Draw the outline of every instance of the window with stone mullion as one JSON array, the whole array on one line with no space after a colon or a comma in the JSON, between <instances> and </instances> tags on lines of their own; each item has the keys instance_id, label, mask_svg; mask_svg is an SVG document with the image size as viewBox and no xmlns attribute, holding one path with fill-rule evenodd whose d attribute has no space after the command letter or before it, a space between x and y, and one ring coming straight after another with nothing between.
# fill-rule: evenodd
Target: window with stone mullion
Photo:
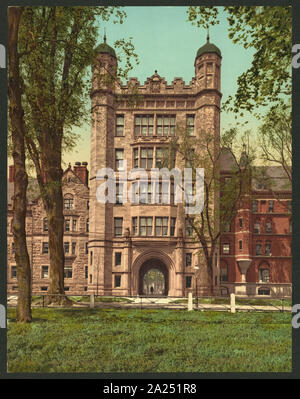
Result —
<instances>
[{"instance_id":1,"label":"window with stone mullion","mask_svg":"<svg viewBox=\"0 0 300 399\"><path fill-rule=\"evenodd\" d=\"M157 118L156 131L156 135L159 136L164 136L175 135L175 116L173 115L158 115Z\"/></svg>"},{"instance_id":2,"label":"window with stone mullion","mask_svg":"<svg viewBox=\"0 0 300 399\"><path fill-rule=\"evenodd\" d=\"M136 115L135 118L135 126L134 130L135 136L153 136L153 135L154 115Z\"/></svg>"}]
</instances>

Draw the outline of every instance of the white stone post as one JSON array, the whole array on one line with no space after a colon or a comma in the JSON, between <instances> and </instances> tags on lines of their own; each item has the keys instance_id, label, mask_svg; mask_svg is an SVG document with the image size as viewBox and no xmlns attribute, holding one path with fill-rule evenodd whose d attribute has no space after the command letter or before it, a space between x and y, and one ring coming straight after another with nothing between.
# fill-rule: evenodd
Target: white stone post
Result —
<instances>
[{"instance_id":1,"label":"white stone post","mask_svg":"<svg viewBox=\"0 0 300 399\"><path fill-rule=\"evenodd\" d=\"M91 293L90 296L90 308L94 308L95 306L95 297L94 293Z\"/></svg>"},{"instance_id":2,"label":"white stone post","mask_svg":"<svg viewBox=\"0 0 300 399\"><path fill-rule=\"evenodd\" d=\"M232 293L230 295L230 311L231 313L235 313L236 312L235 299L235 295L236 294Z\"/></svg>"},{"instance_id":3,"label":"white stone post","mask_svg":"<svg viewBox=\"0 0 300 399\"><path fill-rule=\"evenodd\" d=\"M193 299L192 292L189 292L188 295L188 311L189 311L193 310Z\"/></svg>"}]
</instances>

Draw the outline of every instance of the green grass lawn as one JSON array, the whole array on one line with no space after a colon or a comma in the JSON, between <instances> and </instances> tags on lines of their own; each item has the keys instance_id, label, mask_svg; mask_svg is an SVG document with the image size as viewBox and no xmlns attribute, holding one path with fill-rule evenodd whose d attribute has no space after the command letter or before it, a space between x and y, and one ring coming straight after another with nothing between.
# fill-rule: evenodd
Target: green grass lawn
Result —
<instances>
[{"instance_id":1,"label":"green grass lawn","mask_svg":"<svg viewBox=\"0 0 300 399\"><path fill-rule=\"evenodd\" d=\"M115 309L33 309L33 320L31 324L23 325L15 322L15 309L8 310L8 346L7 351L9 372L231 372L290 372L292 352L291 323L291 313L240 313L232 314L225 312L189 312L185 310Z\"/></svg>"}]
</instances>

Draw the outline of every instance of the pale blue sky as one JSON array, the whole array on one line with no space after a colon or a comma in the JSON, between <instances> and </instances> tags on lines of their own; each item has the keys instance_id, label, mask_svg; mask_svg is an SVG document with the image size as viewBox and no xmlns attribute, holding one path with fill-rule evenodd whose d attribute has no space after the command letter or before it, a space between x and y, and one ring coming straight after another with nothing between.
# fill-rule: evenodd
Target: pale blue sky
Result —
<instances>
[{"instance_id":1,"label":"pale blue sky","mask_svg":"<svg viewBox=\"0 0 300 399\"><path fill-rule=\"evenodd\" d=\"M104 26L106 29L107 43L112 46L116 40L122 38L127 39L131 37L140 62L129 75L132 77L136 77L140 80L141 84L157 70L161 77L165 77L169 84L176 77L181 77L188 85L194 75L194 62L197 51L206 41L207 30L192 25L187 19L186 7L171 6L167 7L154 7L140 6L138 7L124 7L127 17L122 25L110 22L101 25L99 32L99 43L103 41ZM235 93L237 88L237 79L240 74L248 69L251 63L254 50L245 49L240 45L235 44L228 38L226 14L221 9L220 24L210 28L210 41L219 47L222 53L221 88L223 95L222 101L226 100L229 95ZM81 139L76 149L71 153L65 154L64 159L65 163L85 160L89 162L90 146L90 126L85 126L80 129L74 130L80 133ZM226 129L234 121L233 116L224 112L221 115L221 129ZM249 120L248 127L255 131L258 123L251 115L245 113L244 120Z\"/></svg>"}]
</instances>

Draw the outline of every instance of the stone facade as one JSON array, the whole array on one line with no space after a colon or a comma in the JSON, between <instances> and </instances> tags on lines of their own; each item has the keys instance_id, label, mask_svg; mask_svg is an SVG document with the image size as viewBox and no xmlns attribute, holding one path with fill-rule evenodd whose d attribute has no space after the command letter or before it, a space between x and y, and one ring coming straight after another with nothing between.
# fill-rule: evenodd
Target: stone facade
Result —
<instances>
[{"instance_id":1,"label":"stone facade","mask_svg":"<svg viewBox=\"0 0 300 399\"><path fill-rule=\"evenodd\" d=\"M105 42L100 49L93 68L93 84L91 92L92 112L90 175L89 181L86 163L76 165L67 169L64 174L63 192L65 200L65 237L66 249L65 286L70 293L77 294L90 293L119 296L149 294L149 287L159 287L159 294L181 297L191 292L205 294L207 290L207 280L198 251L199 246L191 236L183 205L145 203L141 201L135 204L122 200L121 191L117 191L118 203L101 203L95 199L100 186L105 182L105 178L97 179L97 172L103 168L110 168L116 172L117 182L121 183L123 161L127 161L127 171L137 167L146 169L148 174L151 167L161 167L161 155L174 135L176 125L188 127L192 136L206 129L213 136L215 144L219 143L220 127L221 76L221 53L215 46L208 43L199 49L195 62L195 75L188 86L181 78L175 78L170 85L156 71L142 86L136 78L131 78L126 86L102 80L103 75L114 74L117 64L115 53ZM220 253L216 253L213 273L214 291L216 295L234 293L241 295L291 295L291 238L290 189L270 190L258 189L254 186L241 203L238 213L227 232L222 235L220 241ZM43 243L47 243L47 231L44 227L45 212L41 200L35 196L28 206L27 221L28 246L33 270L33 292L46 292L48 285L49 259L47 254L43 254ZM8 216L8 293L17 292L17 282L14 271L15 264L12 252L12 237L10 226L12 216L11 201L9 201ZM152 282L148 271L160 272L159 280ZM181 168L186 164L177 155L173 166ZM220 166L224 178L231 175L225 164ZM130 185L138 182L138 177L133 177ZM262 251L257 255L260 243ZM133 105L132 99L140 100ZM145 196L151 195L146 188ZM11 169L11 189L13 174Z\"/></svg>"}]
</instances>

